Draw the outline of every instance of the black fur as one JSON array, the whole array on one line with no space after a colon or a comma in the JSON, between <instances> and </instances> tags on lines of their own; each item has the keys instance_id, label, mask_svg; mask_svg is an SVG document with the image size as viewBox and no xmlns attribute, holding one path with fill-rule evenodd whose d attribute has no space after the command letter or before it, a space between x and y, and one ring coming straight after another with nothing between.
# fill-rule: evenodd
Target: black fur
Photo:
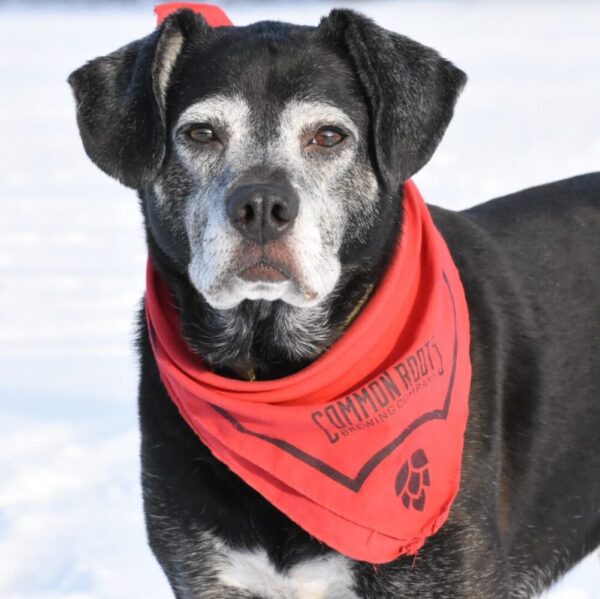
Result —
<instances>
[{"instance_id":1,"label":"black fur","mask_svg":"<svg viewBox=\"0 0 600 599\"><path fill-rule=\"evenodd\" d=\"M600 427L598 350L600 235L600 173L531 189L458 213L431 207L433 217L448 243L464 282L471 318L473 378L460 493L445 525L414 558L406 556L386 565L353 564L356 596L367 598L482 598L530 597L559 576L600 543L600 457L595 447ZM299 370L315 358L313 354L290 357L275 325L286 308L281 302L243 301L235 311L235 336L221 338L222 317L193 288L185 270L191 247L178 231L176 208L166 217L155 210L151 183L164 172L173 152L170 132L179 114L198 97L234 88L264 109L265 136L273 113L298 91L334 102L355 118L368 142L360 151L380 182L375 208L364 237L353 237L351 227L340 250L342 274L328 301L326 331L314 329L317 355L340 335L346 318L369 284L378 284L401 226L401 184L428 161L443 134L466 76L432 50L382 28L352 11L334 10L316 29L269 22L246 27L213 30L186 10L168 19L156 33L79 69L69 80L77 98L79 127L89 156L106 172L140 191L151 255L175 293L185 335L193 348L223 374L235 377L247 367L259 367L259 378L276 378ZM307 558L331 553L220 464L183 421L160 381L142 316L140 320L140 414L144 497L149 540L178 597L257 597L221 586L210 565L215 551L207 532L238 548L263 548L281 573ZM166 47L179 49L163 100L159 84ZM190 183L172 175L164 177L176 194ZM273 63L263 62L266 51Z\"/></svg>"}]
</instances>

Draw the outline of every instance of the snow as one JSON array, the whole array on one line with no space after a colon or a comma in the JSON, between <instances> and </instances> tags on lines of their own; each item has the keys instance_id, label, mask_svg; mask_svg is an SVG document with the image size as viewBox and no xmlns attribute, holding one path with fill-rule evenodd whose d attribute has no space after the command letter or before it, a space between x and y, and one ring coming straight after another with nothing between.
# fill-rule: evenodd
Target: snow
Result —
<instances>
[{"instance_id":1,"label":"snow","mask_svg":"<svg viewBox=\"0 0 600 599\"><path fill-rule=\"evenodd\" d=\"M14 3L0 7L0 433L0 596L6 599L128 599L135 596L155 599L172 596L163 575L146 545L140 497L136 408L137 367L134 350L134 317L143 288L145 254L141 221L135 195L100 173L85 156L76 131L72 98L65 80L71 69L151 31L154 22L149 3L126 8L111 4L91 4L85 9L58 5L31 10ZM460 208L534 184L598 169L600 162L600 35L600 2L522 2L415 1L355 3L348 5L374 17L378 22L439 49L469 74L470 79L447 135L433 160L415 179L429 202ZM236 4L227 7L232 20L239 24L270 18L313 24L331 7L326 4ZM600 599L600 571L597 554L588 558L546 596L551 599Z\"/></svg>"}]
</instances>

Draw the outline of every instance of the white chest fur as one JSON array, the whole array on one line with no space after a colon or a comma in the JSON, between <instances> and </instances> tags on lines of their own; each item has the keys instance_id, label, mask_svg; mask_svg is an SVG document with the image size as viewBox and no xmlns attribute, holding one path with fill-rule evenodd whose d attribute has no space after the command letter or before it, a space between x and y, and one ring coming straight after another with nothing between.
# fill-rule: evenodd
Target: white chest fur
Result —
<instances>
[{"instance_id":1,"label":"white chest fur","mask_svg":"<svg viewBox=\"0 0 600 599\"><path fill-rule=\"evenodd\" d=\"M263 549L244 551L223 548L217 574L219 581L228 588L236 588L256 595L265 599L356 599L357 595L352 590L354 580L349 560L339 555L308 559L297 564L285 572L277 571Z\"/></svg>"}]
</instances>

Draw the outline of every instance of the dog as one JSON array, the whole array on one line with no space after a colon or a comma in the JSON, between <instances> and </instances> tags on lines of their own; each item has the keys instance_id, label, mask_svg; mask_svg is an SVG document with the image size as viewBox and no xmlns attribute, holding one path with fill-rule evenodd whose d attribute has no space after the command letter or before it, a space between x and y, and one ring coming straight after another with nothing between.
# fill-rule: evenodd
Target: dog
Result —
<instances>
[{"instance_id":1,"label":"dog","mask_svg":"<svg viewBox=\"0 0 600 599\"><path fill-rule=\"evenodd\" d=\"M217 29L189 10L176 11L152 34L79 68L68 78L76 99L78 124L86 152L103 171L139 193L150 256L175 298L183 339L217 375L235 379L273 380L300 372L338 340L381 283L403 220L402 199L405 182L427 163L443 135L466 80L465 74L430 48L381 27L355 11L335 9L314 28L271 21ZM459 493L442 528L416 553L377 565L349 558L314 538L219 461L184 421L161 381L143 311L140 316L141 374L139 396L143 496L149 543L179 599L526 598L539 593L600 544L599 356L600 172L532 188L458 212L428 207L459 271L469 308L472 375Z\"/></svg>"}]
</instances>

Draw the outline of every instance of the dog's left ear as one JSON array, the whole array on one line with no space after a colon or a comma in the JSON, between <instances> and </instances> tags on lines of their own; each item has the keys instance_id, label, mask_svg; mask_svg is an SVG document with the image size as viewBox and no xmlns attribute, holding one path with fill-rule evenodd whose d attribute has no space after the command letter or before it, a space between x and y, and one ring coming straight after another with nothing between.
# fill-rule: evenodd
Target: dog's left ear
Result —
<instances>
[{"instance_id":1,"label":"dog's left ear","mask_svg":"<svg viewBox=\"0 0 600 599\"><path fill-rule=\"evenodd\" d=\"M465 73L443 58L434 50L403 36L384 29L365 16L350 10L335 9L322 19L316 31L317 39L321 37L349 56L368 103L376 162L382 181L391 190L397 190L402 183L420 169L428 161L441 139L453 114L454 105L467 79Z\"/></svg>"}]
</instances>

